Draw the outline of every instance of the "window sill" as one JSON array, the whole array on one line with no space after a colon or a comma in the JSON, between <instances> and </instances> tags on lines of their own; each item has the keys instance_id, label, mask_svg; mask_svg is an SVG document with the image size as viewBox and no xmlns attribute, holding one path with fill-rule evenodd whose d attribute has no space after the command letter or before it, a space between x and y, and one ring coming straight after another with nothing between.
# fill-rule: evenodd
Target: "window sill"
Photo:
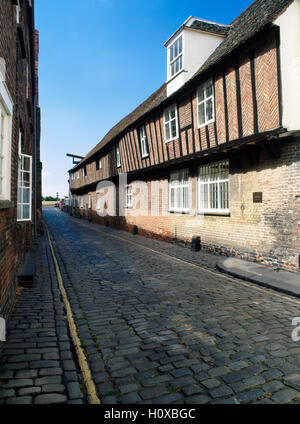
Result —
<instances>
[{"instance_id":1,"label":"window sill","mask_svg":"<svg viewBox=\"0 0 300 424\"><path fill-rule=\"evenodd\" d=\"M17 220L17 224L20 225L24 225L31 224L32 222L31 218L30 220Z\"/></svg>"},{"instance_id":2,"label":"window sill","mask_svg":"<svg viewBox=\"0 0 300 424\"><path fill-rule=\"evenodd\" d=\"M177 140L179 138L178 135L177 136L171 139L165 141L166 144L168 144L173 141Z\"/></svg>"},{"instance_id":3,"label":"window sill","mask_svg":"<svg viewBox=\"0 0 300 424\"><path fill-rule=\"evenodd\" d=\"M198 129L204 128L205 127L209 125L210 124L214 123L215 121L215 119L212 120L200 125L198 123Z\"/></svg>"},{"instance_id":4,"label":"window sill","mask_svg":"<svg viewBox=\"0 0 300 424\"><path fill-rule=\"evenodd\" d=\"M0 200L0 210L6 209L10 209L14 207L14 202L7 200Z\"/></svg>"},{"instance_id":5,"label":"window sill","mask_svg":"<svg viewBox=\"0 0 300 424\"><path fill-rule=\"evenodd\" d=\"M142 158L143 160L149 158L149 154L146 154L148 155L142 156Z\"/></svg>"},{"instance_id":6,"label":"window sill","mask_svg":"<svg viewBox=\"0 0 300 424\"><path fill-rule=\"evenodd\" d=\"M211 211L199 211L198 210L197 215L212 216L219 216L230 217L231 215L229 211Z\"/></svg>"},{"instance_id":7,"label":"window sill","mask_svg":"<svg viewBox=\"0 0 300 424\"><path fill-rule=\"evenodd\" d=\"M188 210L169 210L169 213L172 214L185 215L189 215L190 211Z\"/></svg>"}]
</instances>

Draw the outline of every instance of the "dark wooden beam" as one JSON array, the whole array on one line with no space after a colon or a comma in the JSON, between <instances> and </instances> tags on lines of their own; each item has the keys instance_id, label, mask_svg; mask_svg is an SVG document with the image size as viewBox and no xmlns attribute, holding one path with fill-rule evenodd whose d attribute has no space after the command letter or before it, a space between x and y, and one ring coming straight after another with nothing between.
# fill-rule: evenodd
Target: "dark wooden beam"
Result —
<instances>
[{"instance_id":1,"label":"dark wooden beam","mask_svg":"<svg viewBox=\"0 0 300 424\"><path fill-rule=\"evenodd\" d=\"M273 143L271 139L270 141L265 141L262 145L263 148L272 159L279 159L281 155L281 147L279 144L279 143L274 142Z\"/></svg>"}]
</instances>

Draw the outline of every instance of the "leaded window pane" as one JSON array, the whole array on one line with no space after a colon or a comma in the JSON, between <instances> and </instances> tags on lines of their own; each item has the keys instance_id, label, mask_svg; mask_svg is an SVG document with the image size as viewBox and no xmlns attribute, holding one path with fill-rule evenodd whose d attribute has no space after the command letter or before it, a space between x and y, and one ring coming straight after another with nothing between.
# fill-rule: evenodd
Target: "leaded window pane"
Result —
<instances>
[{"instance_id":1,"label":"leaded window pane","mask_svg":"<svg viewBox=\"0 0 300 424\"><path fill-rule=\"evenodd\" d=\"M170 110L170 118L172 119L176 118L176 112L175 107L172 107Z\"/></svg>"},{"instance_id":2,"label":"leaded window pane","mask_svg":"<svg viewBox=\"0 0 300 424\"><path fill-rule=\"evenodd\" d=\"M198 103L198 126L202 126L211 122L214 120L214 96L213 83L214 82L210 81L198 89L198 95L197 99Z\"/></svg>"},{"instance_id":3,"label":"leaded window pane","mask_svg":"<svg viewBox=\"0 0 300 424\"><path fill-rule=\"evenodd\" d=\"M212 99L209 99L206 104L206 113L207 121L211 121L213 118L213 103Z\"/></svg>"},{"instance_id":4,"label":"leaded window pane","mask_svg":"<svg viewBox=\"0 0 300 424\"><path fill-rule=\"evenodd\" d=\"M28 189L23 189L23 203L29 204L30 196L30 190Z\"/></svg>"},{"instance_id":5,"label":"leaded window pane","mask_svg":"<svg viewBox=\"0 0 300 424\"><path fill-rule=\"evenodd\" d=\"M203 103L199 105L199 124L201 125L205 123L205 104Z\"/></svg>"},{"instance_id":6,"label":"leaded window pane","mask_svg":"<svg viewBox=\"0 0 300 424\"><path fill-rule=\"evenodd\" d=\"M175 138L177 134L177 132L176 121L174 120L172 121L171 122L172 134L172 138Z\"/></svg>"},{"instance_id":7,"label":"leaded window pane","mask_svg":"<svg viewBox=\"0 0 300 424\"><path fill-rule=\"evenodd\" d=\"M170 131L169 124L166 124L166 128L165 126L166 130L166 139L168 140L172 137L170 135Z\"/></svg>"},{"instance_id":8,"label":"leaded window pane","mask_svg":"<svg viewBox=\"0 0 300 424\"><path fill-rule=\"evenodd\" d=\"M204 101L205 97L204 90L203 88L201 89L199 89L198 92L198 100L199 102Z\"/></svg>"},{"instance_id":9,"label":"leaded window pane","mask_svg":"<svg viewBox=\"0 0 300 424\"><path fill-rule=\"evenodd\" d=\"M29 205L24 205L23 208L23 215L22 219L25 220L29 220L30 218L30 209Z\"/></svg>"}]
</instances>

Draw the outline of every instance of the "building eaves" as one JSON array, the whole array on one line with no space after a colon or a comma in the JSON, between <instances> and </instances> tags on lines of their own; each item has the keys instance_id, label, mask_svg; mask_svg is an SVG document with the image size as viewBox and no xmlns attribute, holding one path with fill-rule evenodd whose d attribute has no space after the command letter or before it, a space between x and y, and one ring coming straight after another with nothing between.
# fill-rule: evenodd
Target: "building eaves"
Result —
<instances>
[{"instance_id":1,"label":"building eaves","mask_svg":"<svg viewBox=\"0 0 300 424\"><path fill-rule=\"evenodd\" d=\"M83 160L68 172L73 172L77 169L81 167L84 162L85 162L95 154L102 149L112 140L117 137L126 129L135 122L141 117L161 104L167 97L166 82L163 85L141 104L132 112L124 118L112 128L98 144L85 156Z\"/></svg>"}]
</instances>

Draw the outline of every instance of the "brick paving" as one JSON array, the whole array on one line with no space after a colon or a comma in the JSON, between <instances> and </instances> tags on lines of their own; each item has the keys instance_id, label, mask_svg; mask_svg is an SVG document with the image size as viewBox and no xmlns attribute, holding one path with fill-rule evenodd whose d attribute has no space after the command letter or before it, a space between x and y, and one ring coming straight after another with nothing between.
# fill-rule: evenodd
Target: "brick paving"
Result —
<instances>
[{"instance_id":1,"label":"brick paving","mask_svg":"<svg viewBox=\"0 0 300 424\"><path fill-rule=\"evenodd\" d=\"M47 242L46 238L42 237L32 251L30 260L37 265L37 281L33 288L21 290L15 309L7 327L7 340L0 351L0 404L40 404L85 403L85 395L80 388L80 376L69 333L63 304L58 287Z\"/></svg>"},{"instance_id":2,"label":"brick paving","mask_svg":"<svg viewBox=\"0 0 300 424\"><path fill-rule=\"evenodd\" d=\"M292 318L299 316L299 304L290 302L288 296L277 295L271 290L262 291L252 284L247 286L224 278L221 274L193 267L147 250L143 246L209 267L215 267L217 256L194 253L183 247L135 236L78 220L53 210L48 210L43 214L54 238L63 278L83 347L86 353L99 396L104 404L124 403L179 404L298 403L300 399L300 344L291 340ZM44 393L48 402L85 402L85 397L78 392L79 375L76 380L75 362L66 329L62 306L51 264L50 277L45 273L39 286L23 293L10 323L9 338L3 354L4 368L6 373L5 384L0 385L0 396L6 403L28 401L38 403ZM47 335L33 333L35 323L41 325ZM42 343L51 344L52 351L41 353ZM19 370L35 371L34 376L29 373L19 374ZM45 385L51 385L49 393L42 390ZM43 369L54 370L52 374L43 374ZM50 381L43 380L44 376L57 377ZM126 240L115 239L110 235L118 235ZM38 266L48 268L44 260ZM43 251L49 252L43 240ZM127 241L135 241L142 246L132 244Z\"/></svg>"}]
</instances>

